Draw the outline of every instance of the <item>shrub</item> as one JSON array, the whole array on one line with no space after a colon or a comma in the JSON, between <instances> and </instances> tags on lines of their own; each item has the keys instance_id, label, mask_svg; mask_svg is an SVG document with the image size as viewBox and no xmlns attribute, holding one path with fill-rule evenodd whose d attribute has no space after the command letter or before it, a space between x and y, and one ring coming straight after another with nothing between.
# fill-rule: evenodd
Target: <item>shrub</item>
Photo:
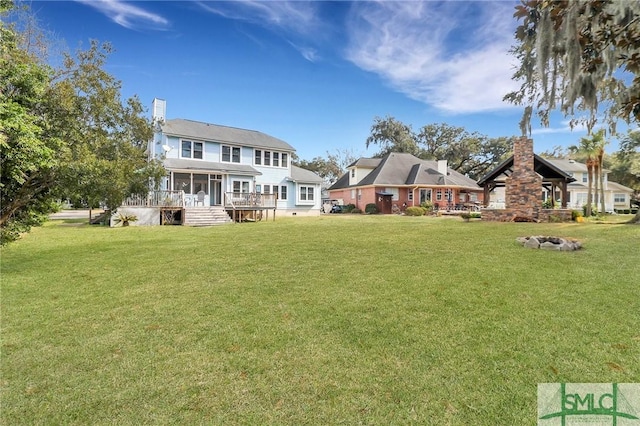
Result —
<instances>
[{"instance_id":1,"label":"shrub","mask_svg":"<svg viewBox=\"0 0 640 426\"><path fill-rule=\"evenodd\" d=\"M430 201L423 201L419 206L423 208L427 211L425 212L429 212L433 211L433 203Z\"/></svg>"},{"instance_id":2,"label":"shrub","mask_svg":"<svg viewBox=\"0 0 640 426\"><path fill-rule=\"evenodd\" d=\"M421 216L426 214L426 209L422 207L414 206L410 206L412 207L408 207L405 211L406 216Z\"/></svg>"},{"instance_id":3,"label":"shrub","mask_svg":"<svg viewBox=\"0 0 640 426\"><path fill-rule=\"evenodd\" d=\"M357 207L353 204L347 204L342 207L342 211L345 213L349 213L354 209Z\"/></svg>"},{"instance_id":4,"label":"shrub","mask_svg":"<svg viewBox=\"0 0 640 426\"><path fill-rule=\"evenodd\" d=\"M579 210L572 210L571 217L573 221L577 221L577 218L582 217L583 217L583 212Z\"/></svg>"},{"instance_id":5,"label":"shrub","mask_svg":"<svg viewBox=\"0 0 640 426\"><path fill-rule=\"evenodd\" d=\"M352 214L361 214L362 212L363 211L358 208L354 208L349 212Z\"/></svg>"},{"instance_id":6,"label":"shrub","mask_svg":"<svg viewBox=\"0 0 640 426\"><path fill-rule=\"evenodd\" d=\"M366 205L365 209L365 213L368 214L376 214L379 212L375 203L370 203Z\"/></svg>"}]
</instances>

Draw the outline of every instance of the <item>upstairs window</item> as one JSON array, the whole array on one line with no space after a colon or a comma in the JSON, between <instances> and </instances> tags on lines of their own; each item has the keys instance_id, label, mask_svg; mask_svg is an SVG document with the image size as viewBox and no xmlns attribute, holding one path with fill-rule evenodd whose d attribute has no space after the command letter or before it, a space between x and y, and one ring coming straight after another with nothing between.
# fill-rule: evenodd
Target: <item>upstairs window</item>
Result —
<instances>
[{"instance_id":1,"label":"upstairs window","mask_svg":"<svg viewBox=\"0 0 640 426\"><path fill-rule=\"evenodd\" d=\"M181 145L181 158L203 159L203 142L195 142L186 140L182 140Z\"/></svg>"},{"instance_id":2,"label":"upstairs window","mask_svg":"<svg viewBox=\"0 0 640 426\"><path fill-rule=\"evenodd\" d=\"M222 145L222 161L225 162L240 163L240 148L238 147L234 147Z\"/></svg>"},{"instance_id":3,"label":"upstairs window","mask_svg":"<svg viewBox=\"0 0 640 426\"><path fill-rule=\"evenodd\" d=\"M288 168L288 154L283 152L260 150L256 149L254 152L254 165L274 167L283 168Z\"/></svg>"}]
</instances>

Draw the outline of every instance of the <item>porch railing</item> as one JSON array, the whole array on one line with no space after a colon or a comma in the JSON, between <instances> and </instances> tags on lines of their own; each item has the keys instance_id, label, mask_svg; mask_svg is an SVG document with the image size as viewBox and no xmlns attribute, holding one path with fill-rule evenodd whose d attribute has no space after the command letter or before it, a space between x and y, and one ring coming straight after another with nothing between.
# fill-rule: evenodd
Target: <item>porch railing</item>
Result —
<instances>
[{"instance_id":1,"label":"porch railing","mask_svg":"<svg viewBox=\"0 0 640 426\"><path fill-rule=\"evenodd\" d=\"M181 190L159 190L157 191L150 191L146 196L132 195L123 201L122 206L135 207L185 207L185 193Z\"/></svg>"},{"instance_id":2,"label":"porch railing","mask_svg":"<svg viewBox=\"0 0 640 426\"><path fill-rule=\"evenodd\" d=\"M235 209L250 208L276 208L277 196L276 194L246 193L229 192L225 192L225 206Z\"/></svg>"}]
</instances>

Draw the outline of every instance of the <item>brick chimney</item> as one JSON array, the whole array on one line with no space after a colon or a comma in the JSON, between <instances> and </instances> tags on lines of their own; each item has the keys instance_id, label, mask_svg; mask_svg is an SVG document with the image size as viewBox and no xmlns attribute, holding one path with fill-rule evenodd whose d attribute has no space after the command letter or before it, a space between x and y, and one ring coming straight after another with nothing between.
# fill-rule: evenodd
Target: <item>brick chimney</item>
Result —
<instances>
[{"instance_id":1,"label":"brick chimney","mask_svg":"<svg viewBox=\"0 0 640 426\"><path fill-rule=\"evenodd\" d=\"M537 174L534 169L534 163L533 140L523 137L514 141L513 152L513 173L505 179L506 186L505 190L506 194L505 207L513 210L515 215L537 219L541 209L542 177Z\"/></svg>"}]
</instances>

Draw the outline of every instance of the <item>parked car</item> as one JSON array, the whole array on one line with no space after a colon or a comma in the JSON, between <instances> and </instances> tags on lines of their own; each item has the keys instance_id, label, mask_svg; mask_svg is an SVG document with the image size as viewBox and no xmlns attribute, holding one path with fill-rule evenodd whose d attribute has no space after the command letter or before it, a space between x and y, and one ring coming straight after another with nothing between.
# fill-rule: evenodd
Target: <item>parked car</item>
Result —
<instances>
[{"instance_id":1,"label":"parked car","mask_svg":"<svg viewBox=\"0 0 640 426\"><path fill-rule=\"evenodd\" d=\"M343 209L344 208L340 205L333 205L330 210L329 213L342 213Z\"/></svg>"}]
</instances>

